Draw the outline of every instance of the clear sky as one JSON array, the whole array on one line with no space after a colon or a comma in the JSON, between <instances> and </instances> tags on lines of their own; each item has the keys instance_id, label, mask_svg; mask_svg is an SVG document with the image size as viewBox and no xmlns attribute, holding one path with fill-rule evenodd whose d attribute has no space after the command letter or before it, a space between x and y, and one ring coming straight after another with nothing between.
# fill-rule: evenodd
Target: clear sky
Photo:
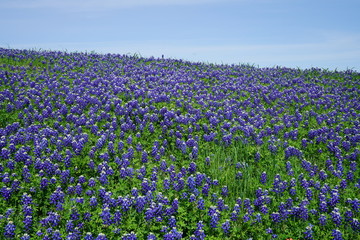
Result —
<instances>
[{"instance_id":1,"label":"clear sky","mask_svg":"<svg viewBox=\"0 0 360 240\"><path fill-rule=\"evenodd\" d=\"M138 54L145 57L154 56L205 62L234 64L247 63L262 67L284 66L305 68L316 67L342 70L351 69L360 71L360 0L201 0L0 0L0 47L26 49L58 50L84 52Z\"/></svg>"}]
</instances>

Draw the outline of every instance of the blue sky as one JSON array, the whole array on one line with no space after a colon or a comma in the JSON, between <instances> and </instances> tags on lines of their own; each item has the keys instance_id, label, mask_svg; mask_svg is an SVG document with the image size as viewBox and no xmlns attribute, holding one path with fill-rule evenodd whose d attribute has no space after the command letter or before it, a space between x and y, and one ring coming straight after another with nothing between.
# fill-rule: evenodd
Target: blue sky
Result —
<instances>
[{"instance_id":1,"label":"blue sky","mask_svg":"<svg viewBox=\"0 0 360 240\"><path fill-rule=\"evenodd\" d=\"M247 63L262 67L284 66L305 68L316 67L341 70L352 69L360 71L360 1L355 0L196 0L55 0L0 0L0 47L26 49L61 50L83 52L138 54L145 57L149 56L174 58L195 61L232 64Z\"/></svg>"}]
</instances>

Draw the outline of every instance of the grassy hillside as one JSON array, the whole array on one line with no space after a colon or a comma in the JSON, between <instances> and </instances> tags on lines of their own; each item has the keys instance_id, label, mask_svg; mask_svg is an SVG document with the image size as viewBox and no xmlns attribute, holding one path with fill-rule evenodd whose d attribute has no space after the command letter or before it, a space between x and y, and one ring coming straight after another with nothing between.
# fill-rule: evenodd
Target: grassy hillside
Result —
<instances>
[{"instance_id":1,"label":"grassy hillside","mask_svg":"<svg viewBox=\"0 0 360 240\"><path fill-rule=\"evenodd\" d=\"M173 59L159 59L125 55L0 49L0 239L242 239L355 239L359 235L360 199L359 149L360 133L360 73L353 71L330 71L322 69L258 68L247 65L218 65L190 62Z\"/></svg>"}]
</instances>

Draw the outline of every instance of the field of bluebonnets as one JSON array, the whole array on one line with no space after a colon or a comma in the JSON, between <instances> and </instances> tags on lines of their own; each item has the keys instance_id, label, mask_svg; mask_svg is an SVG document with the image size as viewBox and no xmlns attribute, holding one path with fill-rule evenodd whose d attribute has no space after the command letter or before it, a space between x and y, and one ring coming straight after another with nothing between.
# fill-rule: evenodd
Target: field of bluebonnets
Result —
<instances>
[{"instance_id":1,"label":"field of bluebonnets","mask_svg":"<svg viewBox=\"0 0 360 240\"><path fill-rule=\"evenodd\" d=\"M351 239L359 239L360 181L359 167L360 115L360 73L355 71L332 71L321 69L259 68L247 65L219 65L189 62L180 60L147 58L125 55L5 49L0 50L0 239L124 239Z\"/></svg>"}]
</instances>

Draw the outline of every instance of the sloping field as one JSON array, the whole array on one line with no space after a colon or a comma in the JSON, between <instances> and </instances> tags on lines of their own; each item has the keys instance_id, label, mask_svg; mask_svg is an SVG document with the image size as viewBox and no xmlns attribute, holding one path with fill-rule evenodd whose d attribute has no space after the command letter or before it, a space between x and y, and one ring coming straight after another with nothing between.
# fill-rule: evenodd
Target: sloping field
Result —
<instances>
[{"instance_id":1,"label":"sloping field","mask_svg":"<svg viewBox=\"0 0 360 240\"><path fill-rule=\"evenodd\" d=\"M0 49L0 239L121 239L125 240L142 239L358 239L360 231L360 176L359 172L360 110L360 73L353 71L330 71L322 69L257 68L247 65L219 65L189 62L180 60L147 58L125 55Z\"/></svg>"}]
</instances>

